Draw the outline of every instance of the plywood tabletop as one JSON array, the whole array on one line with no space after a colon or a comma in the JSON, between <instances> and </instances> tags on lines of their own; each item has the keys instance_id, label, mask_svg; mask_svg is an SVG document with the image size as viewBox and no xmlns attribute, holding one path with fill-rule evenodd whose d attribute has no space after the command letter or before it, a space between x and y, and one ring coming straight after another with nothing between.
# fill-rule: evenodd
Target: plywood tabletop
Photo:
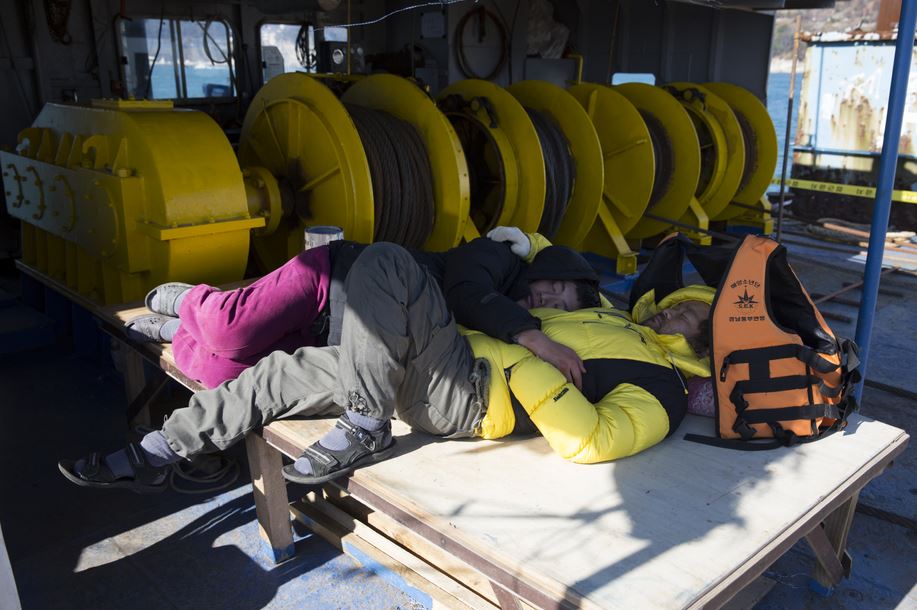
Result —
<instances>
[{"instance_id":1,"label":"plywood tabletop","mask_svg":"<svg viewBox=\"0 0 917 610\"><path fill-rule=\"evenodd\" d=\"M422 519L539 586L565 598L582 600L582 607L621 608L688 608L734 579L737 571L785 537L803 519L810 518L835 495L865 476L866 470L903 448L908 436L900 429L856 415L846 431L807 445L771 451L740 452L683 441L684 432L711 434L712 420L690 415L677 434L644 453L612 463L579 466L556 457L543 439L444 441L416 433L397 421L398 456L357 472L352 480L403 510ZM303 446L317 439L330 422L280 421L270 424L271 431Z\"/></svg>"}]
</instances>

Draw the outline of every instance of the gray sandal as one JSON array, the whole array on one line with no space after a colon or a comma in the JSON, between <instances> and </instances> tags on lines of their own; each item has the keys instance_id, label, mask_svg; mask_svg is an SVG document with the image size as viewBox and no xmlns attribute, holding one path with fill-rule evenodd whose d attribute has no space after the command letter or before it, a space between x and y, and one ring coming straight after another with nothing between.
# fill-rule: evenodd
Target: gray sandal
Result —
<instances>
[{"instance_id":1,"label":"gray sandal","mask_svg":"<svg viewBox=\"0 0 917 610\"><path fill-rule=\"evenodd\" d=\"M179 282L169 282L160 285L148 292L144 300L146 307L155 313L173 317L178 316L177 309L175 305L177 298L185 292L193 287L193 285Z\"/></svg>"},{"instance_id":2,"label":"gray sandal","mask_svg":"<svg viewBox=\"0 0 917 610\"><path fill-rule=\"evenodd\" d=\"M169 322L178 320L178 318L159 314L144 314L130 319L125 324L126 332L129 338L141 343L168 343L171 339L164 338L162 334L163 327Z\"/></svg>"},{"instance_id":3,"label":"gray sandal","mask_svg":"<svg viewBox=\"0 0 917 610\"><path fill-rule=\"evenodd\" d=\"M147 463L142 450L137 444L130 444L126 451L135 474L131 477L116 477L104 461L103 455L95 451L82 460L59 460L58 465L61 474L71 482L82 487L101 488L116 488L125 489L141 494L159 493L167 488L169 466L153 467Z\"/></svg>"},{"instance_id":4,"label":"gray sandal","mask_svg":"<svg viewBox=\"0 0 917 610\"><path fill-rule=\"evenodd\" d=\"M312 485L320 484L349 474L356 468L385 460L395 453L395 441L391 433L391 421L386 422L379 430L370 432L353 424L344 413L334 425L343 430L348 441L348 446L341 450L331 450L316 442L307 448L300 457L308 460L311 464L312 474L303 474L291 464L283 467L282 474L285 479L301 484Z\"/></svg>"}]
</instances>

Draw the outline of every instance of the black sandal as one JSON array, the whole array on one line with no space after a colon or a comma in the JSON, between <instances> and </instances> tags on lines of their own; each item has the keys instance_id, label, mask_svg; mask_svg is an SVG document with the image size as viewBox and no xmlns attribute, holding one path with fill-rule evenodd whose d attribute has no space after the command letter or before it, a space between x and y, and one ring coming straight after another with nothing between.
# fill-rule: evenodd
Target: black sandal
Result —
<instances>
[{"instance_id":1,"label":"black sandal","mask_svg":"<svg viewBox=\"0 0 917 610\"><path fill-rule=\"evenodd\" d=\"M301 484L312 485L320 484L349 474L356 468L385 460L393 455L395 448L395 440L391 434L391 421L387 422L377 430L370 432L353 424L344 413L334 425L343 430L348 441L348 446L341 450L331 450L316 442L307 448L300 457L308 460L312 468L312 474L304 474L296 470L293 464L284 466L282 473L285 479Z\"/></svg>"},{"instance_id":2,"label":"black sandal","mask_svg":"<svg viewBox=\"0 0 917 610\"><path fill-rule=\"evenodd\" d=\"M101 488L118 488L127 489L139 494L150 494L162 492L167 488L169 466L153 467L146 462L142 449L132 442L127 448L127 454L134 470L134 477L115 477L99 452L93 452L77 467L79 461L69 460L62 460L58 462L59 471L71 482L82 487Z\"/></svg>"}]
</instances>

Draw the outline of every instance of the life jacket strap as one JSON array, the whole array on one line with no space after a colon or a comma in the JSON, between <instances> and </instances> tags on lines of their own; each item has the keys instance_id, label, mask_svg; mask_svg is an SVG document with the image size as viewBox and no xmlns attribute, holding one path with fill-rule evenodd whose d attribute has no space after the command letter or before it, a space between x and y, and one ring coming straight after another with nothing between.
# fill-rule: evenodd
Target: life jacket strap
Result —
<instances>
[{"instance_id":1,"label":"life jacket strap","mask_svg":"<svg viewBox=\"0 0 917 610\"><path fill-rule=\"evenodd\" d=\"M743 421L748 424L754 424L805 419L810 420L822 418L840 419L840 412L836 405L822 403L814 405L779 407L764 409L746 410L741 416Z\"/></svg>"},{"instance_id":2,"label":"life jacket strap","mask_svg":"<svg viewBox=\"0 0 917 610\"><path fill-rule=\"evenodd\" d=\"M768 439L726 439L689 433L684 435L684 440L715 447L746 451L757 451L770 450L782 447L788 447L811 442L824 438L844 428L846 424L846 420L838 420L828 428L821 429L818 434L807 437L801 437L790 431L782 429L777 424L771 424L774 431L774 439Z\"/></svg>"},{"instance_id":3,"label":"life jacket strap","mask_svg":"<svg viewBox=\"0 0 917 610\"><path fill-rule=\"evenodd\" d=\"M780 345L746 349L733 351L724 357L720 371L720 381L726 381L728 367L733 364L744 363L749 365L752 377L766 377L767 365L773 360L796 358L818 372L824 374L830 373L838 369L838 364L824 358L815 350L805 345L793 344Z\"/></svg>"}]
</instances>

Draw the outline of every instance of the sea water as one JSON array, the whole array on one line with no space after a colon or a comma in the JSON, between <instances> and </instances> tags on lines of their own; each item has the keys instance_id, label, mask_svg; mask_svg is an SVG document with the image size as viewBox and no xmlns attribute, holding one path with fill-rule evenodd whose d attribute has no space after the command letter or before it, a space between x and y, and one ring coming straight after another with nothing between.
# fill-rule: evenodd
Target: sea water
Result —
<instances>
[{"instance_id":1,"label":"sea water","mask_svg":"<svg viewBox=\"0 0 917 610\"><path fill-rule=\"evenodd\" d=\"M784 144L786 136L786 124L789 89L791 77L790 73L776 72L769 73L767 88L767 109L773 121L776 132L778 144L778 158L774 176L779 177L782 170ZM790 144L790 158L787 165L787 175L789 178L792 165L792 144L795 138L799 103L799 96L802 80L802 72L797 73L789 140ZM771 184L770 191L778 191L779 187Z\"/></svg>"}]
</instances>

